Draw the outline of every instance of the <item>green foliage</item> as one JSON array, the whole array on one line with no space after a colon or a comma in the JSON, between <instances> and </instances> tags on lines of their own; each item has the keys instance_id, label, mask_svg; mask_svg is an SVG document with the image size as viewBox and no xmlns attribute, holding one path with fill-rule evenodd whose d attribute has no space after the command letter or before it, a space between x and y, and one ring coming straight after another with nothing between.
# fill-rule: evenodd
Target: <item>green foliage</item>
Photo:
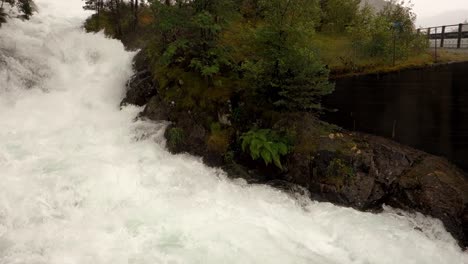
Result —
<instances>
[{"instance_id":1,"label":"green foliage","mask_svg":"<svg viewBox=\"0 0 468 264\"><path fill-rule=\"evenodd\" d=\"M212 122L214 123L211 123L210 127L211 133L216 133L222 131L221 124L217 122Z\"/></svg>"},{"instance_id":2,"label":"green foliage","mask_svg":"<svg viewBox=\"0 0 468 264\"><path fill-rule=\"evenodd\" d=\"M409 55L420 54L427 48L427 40L422 36L417 34L414 25L416 17L410 8L405 6L404 2L398 3L391 1L383 10L375 14L370 7L366 7L360 11L360 13L355 20L353 26L348 28L354 47L362 56L374 58L376 57L389 60L393 57L394 51L396 59L403 59L408 57Z\"/></svg>"},{"instance_id":3,"label":"green foliage","mask_svg":"<svg viewBox=\"0 0 468 264\"><path fill-rule=\"evenodd\" d=\"M168 144L172 147L176 147L183 143L184 139L185 139L185 135L184 131L181 128L173 127L169 129L167 135L168 140Z\"/></svg>"},{"instance_id":4,"label":"green foliage","mask_svg":"<svg viewBox=\"0 0 468 264\"><path fill-rule=\"evenodd\" d=\"M263 11L264 23L255 28L252 38L255 50L253 55L244 62L243 68L249 81L252 85L253 93L259 102L263 102L264 107L285 111L317 111L321 109L320 100L321 96L331 93L334 86L328 82L328 71L317 57L314 50L309 41L314 32L313 30L319 18L319 7L317 1L303 0L292 1L288 0L273 0L271 1L259 1Z\"/></svg>"},{"instance_id":5,"label":"green foliage","mask_svg":"<svg viewBox=\"0 0 468 264\"><path fill-rule=\"evenodd\" d=\"M107 35L111 35L113 34L109 34L109 30L113 27L109 24L103 24L102 21L102 16L100 17L95 14L91 15L93 16L88 17L84 25L86 32L97 32L104 28Z\"/></svg>"},{"instance_id":6,"label":"green foliage","mask_svg":"<svg viewBox=\"0 0 468 264\"><path fill-rule=\"evenodd\" d=\"M225 51L229 48L220 44L219 40L220 34L232 17L233 12L231 8L232 0L195 0L190 2L184 1L179 1L174 5L170 5L156 1L151 1L151 8L157 21L153 24L155 33L155 41L160 44L158 49L153 49L151 56L156 67L176 65L187 70L196 72L209 80L208 84L213 82L213 78L221 73L221 68L230 69L235 65L230 61L229 54Z\"/></svg>"},{"instance_id":7,"label":"green foliage","mask_svg":"<svg viewBox=\"0 0 468 264\"><path fill-rule=\"evenodd\" d=\"M345 32L347 27L350 26L357 17L359 13L360 7L360 0L321 0L322 19L320 29L322 32L326 32L339 33Z\"/></svg>"},{"instance_id":8,"label":"green foliage","mask_svg":"<svg viewBox=\"0 0 468 264\"><path fill-rule=\"evenodd\" d=\"M245 152L249 152L253 160L262 159L265 163L267 165L274 163L278 168L283 169L281 162L281 157L288 154L291 150L291 144L289 140L285 137L279 136L276 132L269 129L253 129L246 133L241 136L242 144L242 150Z\"/></svg>"}]
</instances>

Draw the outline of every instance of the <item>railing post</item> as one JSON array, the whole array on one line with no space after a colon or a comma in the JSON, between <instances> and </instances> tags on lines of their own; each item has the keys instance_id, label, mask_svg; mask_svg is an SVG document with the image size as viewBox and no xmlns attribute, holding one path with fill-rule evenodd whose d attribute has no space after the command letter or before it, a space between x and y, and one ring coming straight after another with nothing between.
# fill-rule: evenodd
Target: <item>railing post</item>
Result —
<instances>
[{"instance_id":1,"label":"railing post","mask_svg":"<svg viewBox=\"0 0 468 264\"><path fill-rule=\"evenodd\" d=\"M443 26L442 29L441 42L440 47L443 48L444 46L445 34L446 26Z\"/></svg>"},{"instance_id":2,"label":"railing post","mask_svg":"<svg viewBox=\"0 0 468 264\"><path fill-rule=\"evenodd\" d=\"M431 31L431 28L427 28L427 38L429 43L429 47L431 47L431 39L430 35Z\"/></svg>"},{"instance_id":3,"label":"railing post","mask_svg":"<svg viewBox=\"0 0 468 264\"><path fill-rule=\"evenodd\" d=\"M464 25L460 23L459 25L458 36L457 47L458 49L461 48L462 34L463 26Z\"/></svg>"},{"instance_id":4,"label":"railing post","mask_svg":"<svg viewBox=\"0 0 468 264\"><path fill-rule=\"evenodd\" d=\"M435 27L434 43L434 60L436 64L438 62L437 53L437 27Z\"/></svg>"}]
</instances>

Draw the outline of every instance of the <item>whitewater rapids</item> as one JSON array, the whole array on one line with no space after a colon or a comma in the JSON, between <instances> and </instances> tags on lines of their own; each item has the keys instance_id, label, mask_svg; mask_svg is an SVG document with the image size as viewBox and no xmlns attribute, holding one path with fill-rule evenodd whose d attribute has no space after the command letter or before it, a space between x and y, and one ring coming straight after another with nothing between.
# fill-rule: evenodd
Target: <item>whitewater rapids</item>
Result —
<instances>
[{"instance_id":1,"label":"whitewater rapids","mask_svg":"<svg viewBox=\"0 0 468 264\"><path fill-rule=\"evenodd\" d=\"M27 21L11 18L0 30L0 264L63 264L226 263L311 263L319 264L366 263L420 263L467 264L468 257L445 230L440 221L418 215L403 214L389 209L377 215L310 201L304 197L294 198L272 188L228 180L221 171L206 167L196 158L186 155L171 155L165 150L163 136L164 125L133 120L141 109L134 107L119 110L119 103L124 94L126 80L132 75L131 64L134 53L125 51L120 42L105 38L103 34L87 34L80 28L88 13L81 10L82 0L36 0L40 12Z\"/></svg>"}]
</instances>

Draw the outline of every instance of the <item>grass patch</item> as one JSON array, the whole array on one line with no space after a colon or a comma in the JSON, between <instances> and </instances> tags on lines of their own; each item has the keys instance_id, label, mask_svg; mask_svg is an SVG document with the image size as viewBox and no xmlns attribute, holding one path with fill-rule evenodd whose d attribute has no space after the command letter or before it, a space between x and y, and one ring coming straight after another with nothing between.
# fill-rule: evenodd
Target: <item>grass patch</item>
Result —
<instances>
[{"instance_id":1,"label":"grass patch","mask_svg":"<svg viewBox=\"0 0 468 264\"><path fill-rule=\"evenodd\" d=\"M320 34L316 34L312 42L317 47L317 51L324 63L328 65L334 78L355 75L390 72L433 65L439 63L447 63L468 61L468 52L462 52L458 50L440 49L437 52L437 61L433 49L428 49L425 53L415 55L402 59L397 60L393 66L393 61L380 58L361 57L356 49L352 45L351 39L344 34L340 35Z\"/></svg>"}]
</instances>

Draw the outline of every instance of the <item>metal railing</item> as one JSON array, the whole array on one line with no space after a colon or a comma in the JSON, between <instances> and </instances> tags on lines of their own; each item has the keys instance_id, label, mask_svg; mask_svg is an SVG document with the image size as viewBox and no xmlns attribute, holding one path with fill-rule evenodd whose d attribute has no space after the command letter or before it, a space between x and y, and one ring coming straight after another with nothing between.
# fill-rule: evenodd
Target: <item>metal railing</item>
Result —
<instances>
[{"instance_id":1,"label":"metal railing","mask_svg":"<svg viewBox=\"0 0 468 264\"><path fill-rule=\"evenodd\" d=\"M468 24L462 24L448 25L418 29L418 33L425 33L430 41L432 47L451 48L455 48L459 49L464 48L468 48Z\"/></svg>"}]
</instances>

